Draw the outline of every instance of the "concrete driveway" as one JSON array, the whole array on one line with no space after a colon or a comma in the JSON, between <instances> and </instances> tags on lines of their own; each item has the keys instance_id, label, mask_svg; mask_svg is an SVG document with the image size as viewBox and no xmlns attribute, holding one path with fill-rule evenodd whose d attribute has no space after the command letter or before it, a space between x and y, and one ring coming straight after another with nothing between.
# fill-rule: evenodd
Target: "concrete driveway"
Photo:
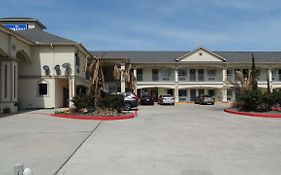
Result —
<instances>
[{"instance_id":1,"label":"concrete driveway","mask_svg":"<svg viewBox=\"0 0 281 175\"><path fill-rule=\"evenodd\" d=\"M173 106L141 106L138 117L132 120L114 121L107 121L102 123L67 163L58 174L63 175L75 175L79 174L88 175L96 174L101 175L192 175L248 175L252 174L257 175L279 175L281 171L281 119L275 119L253 118L228 114L221 111L225 106L221 105L209 106L204 106L189 104L181 104Z\"/></svg>"},{"instance_id":2,"label":"concrete driveway","mask_svg":"<svg viewBox=\"0 0 281 175\"><path fill-rule=\"evenodd\" d=\"M0 118L0 175L10 175L14 174L14 164L19 163L23 163L26 167L30 167L33 171L33 175L52 175L57 171L79 146L92 132L101 121L86 121L56 118L50 117L44 114L53 112L53 110L37 110L39 111L27 112L16 115Z\"/></svg>"}]
</instances>

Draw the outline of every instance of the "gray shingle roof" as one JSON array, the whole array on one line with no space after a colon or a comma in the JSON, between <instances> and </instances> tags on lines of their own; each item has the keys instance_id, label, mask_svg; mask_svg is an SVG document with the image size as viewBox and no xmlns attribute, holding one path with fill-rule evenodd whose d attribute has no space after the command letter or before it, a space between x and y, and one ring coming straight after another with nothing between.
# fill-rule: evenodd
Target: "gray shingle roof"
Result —
<instances>
[{"instance_id":1,"label":"gray shingle roof","mask_svg":"<svg viewBox=\"0 0 281 175\"><path fill-rule=\"evenodd\" d=\"M152 63L165 62L163 63L171 62L175 62L175 59L188 52L183 51L183 52L180 51L94 51L90 52L93 56L100 57L104 54L103 58L108 58L112 59L117 58L126 58L130 59L130 62L135 63Z\"/></svg>"},{"instance_id":2,"label":"gray shingle roof","mask_svg":"<svg viewBox=\"0 0 281 175\"><path fill-rule=\"evenodd\" d=\"M129 58L131 63L170 63L177 62L174 60L185 54L189 52L190 51L91 51L90 53L94 56L100 57L104 54L103 58L106 59ZM256 64L257 63L280 63L281 65L281 52L274 51L274 52L270 51L266 52L261 52L253 51L255 52L248 51L250 52L234 51L215 51L213 52L221 56L226 59L226 62L235 63L251 63L252 53L254 54Z\"/></svg>"},{"instance_id":3,"label":"gray shingle roof","mask_svg":"<svg viewBox=\"0 0 281 175\"><path fill-rule=\"evenodd\" d=\"M35 29L29 29L27 30L17 31L18 34L23 37L37 43L50 43L56 44L54 43L60 44L69 43L73 44L77 44L77 42L64 38L57 36L41 30Z\"/></svg>"}]
</instances>

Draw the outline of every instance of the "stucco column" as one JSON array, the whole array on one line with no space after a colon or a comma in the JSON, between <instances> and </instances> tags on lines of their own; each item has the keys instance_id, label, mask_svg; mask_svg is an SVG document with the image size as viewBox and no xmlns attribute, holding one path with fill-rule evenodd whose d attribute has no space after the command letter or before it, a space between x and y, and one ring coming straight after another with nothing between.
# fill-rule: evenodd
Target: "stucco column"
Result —
<instances>
[{"instance_id":1,"label":"stucco column","mask_svg":"<svg viewBox=\"0 0 281 175\"><path fill-rule=\"evenodd\" d=\"M268 74L269 86L270 92L272 92L273 91L272 86L272 69L270 66L267 71L268 71L267 74Z\"/></svg>"},{"instance_id":2,"label":"stucco column","mask_svg":"<svg viewBox=\"0 0 281 175\"><path fill-rule=\"evenodd\" d=\"M226 67L223 67L222 72L222 79L223 83L222 94L222 102L227 102L227 90L225 81L227 77L227 71Z\"/></svg>"},{"instance_id":3,"label":"stucco column","mask_svg":"<svg viewBox=\"0 0 281 175\"><path fill-rule=\"evenodd\" d=\"M121 64L121 92L125 92L126 89L125 84L124 69L125 71L125 64L123 61Z\"/></svg>"},{"instance_id":4,"label":"stucco column","mask_svg":"<svg viewBox=\"0 0 281 175\"><path fill-rule=\"evenodd\" d=\"M72 101L71 101L74 96L75 96L76 92L76 87L75 78L74 77L70 77L69 80L69 107L73 107L74 105Z\"/></svg>"},{"instance_id":5,"label":"stucco column","mask_svg":"<svg viewBox=\"0 0 281 175\"><path fill-rule=\"evenodd\" d=\"M137 69L135 66L133 69L133 73L135 80L135 87L134 94L137 94Z\"/></svg>"},{"instance_id":6,"label":"stucco column","mask_svg":"<svg viewBox=\"0 0 281 175\"><path fill-rule=\"evenodd\" d=\"M174 92L175 98L175 102L179 102L178 86L178 67L176 66L174 70L175 80L175 85Z\"/></svg>"}]
</instances>

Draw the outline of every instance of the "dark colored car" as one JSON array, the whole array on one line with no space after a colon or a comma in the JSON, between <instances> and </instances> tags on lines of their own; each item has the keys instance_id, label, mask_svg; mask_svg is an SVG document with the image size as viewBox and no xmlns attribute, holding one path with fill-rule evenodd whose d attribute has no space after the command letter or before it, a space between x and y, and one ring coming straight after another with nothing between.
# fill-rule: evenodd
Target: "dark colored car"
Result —
<instances>
[{"instance_id":1,"label":"dark colored car","mask_svg":"<svg viewBox=\"0 0 281 175\"><path fill-rule=\"evenodd\" d=\"M140 99L140 104L143 105L154 105L154 100L152 96L150 95L143 95Z\"/></svg>"},{"instance_id":2,"label":"dark colored car","mask_svg":"<svg viewBox=\"0 0 281 175\"><path fill-rule=\"evenodd\" d=\"M196 104L209 104L214 105L215 101L215 98L212 96L207 94L204 94L197 96L194 102Z\"/></svg>"}]
</instances>

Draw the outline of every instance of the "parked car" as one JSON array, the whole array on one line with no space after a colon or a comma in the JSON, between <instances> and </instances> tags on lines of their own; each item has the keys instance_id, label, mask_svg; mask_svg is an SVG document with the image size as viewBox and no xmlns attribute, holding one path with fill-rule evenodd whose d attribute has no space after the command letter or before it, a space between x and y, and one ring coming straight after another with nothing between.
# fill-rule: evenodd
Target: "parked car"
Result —
<instances>
[{"instance_id":1,"label":"parked car","mask_svg":"<svg viewBox=\"0 0 281 175\"><path fill-rule=\"evenodd\" d=\"M203 94L198 96L195 98L195 99L194 103L197 104L209 104L214 105L215 101L215 98L212 96L207 94Z\"/></svg>"},{"instance_id":2,"label":"parked car","mask_svg":"<svg viewBox=\"0 0 281 175\"><path fill-rule=\"evenodd\" d=\"M137 96L132 93L128 92L125 93L119 92L115 93L109 93L112 95L122 95L124 96L123 107L124 110L127 111L131 110L131 108L134 108L138 106L139 104L139 100Z\"/></svg>"},{"instance_id":3,"label":"parked car","mask_svg":"<svg viewBox=\"0 0 281 175\"><path fill-rule=\"evenodd\" d=\"M131 110L131 108L134 108L138 106L139 104L139 100L137 96L132 93L131 93L125 92L127 93L122 93L123 96L124 94L124 104L123 106L124 110L129 111L127 110Z\"/></svg>"},{"instance_id":4,"label":"parked car","mask_svg":"<svg viewBox=\"0 0 281 175\"><path fill-rule=\"evenodd\" d=\"M143 105L154 105L154 100L152 96L147 94L142 96L141 96L140 100L140 104Z\"/></svg>"},{"instance_id":5,"label":"parked car","mask_svg":"<svg viewBox=\"0 0 281 175\"><path fill-rule=\"evenodd\" d=\"M158 104L169 104L174 105L175 103L175 101L174 96L173 96L170 94L161 94L158 99Z\"/></svg>"}]
</instances>

